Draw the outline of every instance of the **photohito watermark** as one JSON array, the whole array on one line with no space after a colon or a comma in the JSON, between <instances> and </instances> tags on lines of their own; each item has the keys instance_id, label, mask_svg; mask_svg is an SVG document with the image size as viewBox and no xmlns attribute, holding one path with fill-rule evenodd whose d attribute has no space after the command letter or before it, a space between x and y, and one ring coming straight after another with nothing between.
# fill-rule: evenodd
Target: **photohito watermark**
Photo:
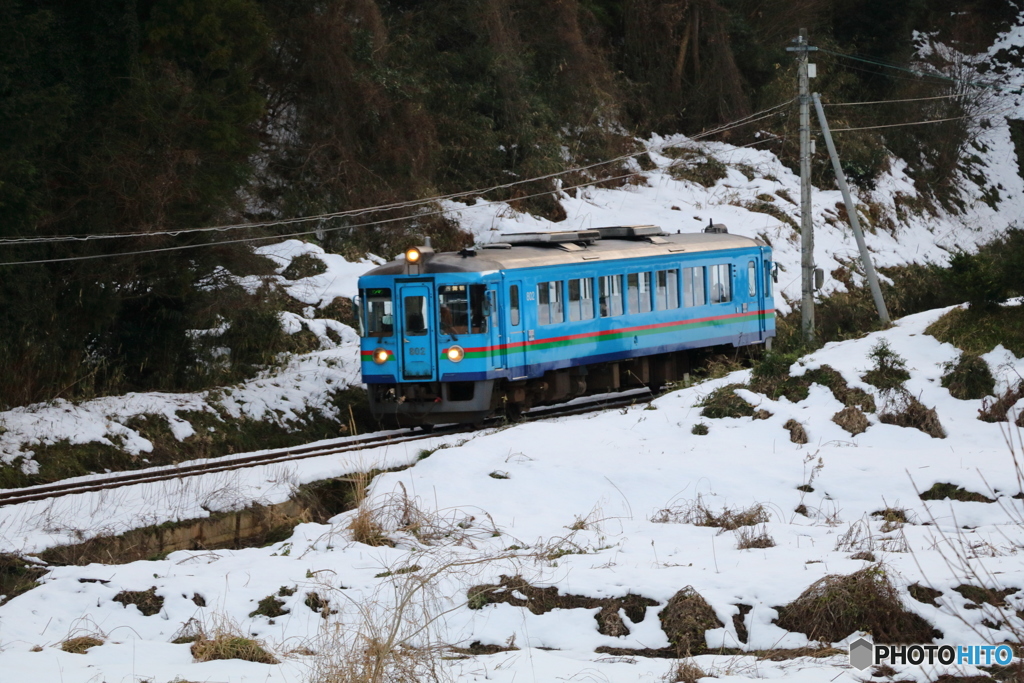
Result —
<instances>
[{"instance_id":1,"label":"photohito watermark","mask_svg":"<svg viewBox=\"0 0 1024 683\"><path fill-rule=\"evenodd\" d=\"M1005 666L1011 663L1013 656L1012 648L1006 644L994 645L902 645L896 644L890 645L874 644L871 640L861 637L849 644L849 657L851 666L861 671L873 665L923 665L927 664L988 666L995 665Z\"/></svg>"}]
</instances>

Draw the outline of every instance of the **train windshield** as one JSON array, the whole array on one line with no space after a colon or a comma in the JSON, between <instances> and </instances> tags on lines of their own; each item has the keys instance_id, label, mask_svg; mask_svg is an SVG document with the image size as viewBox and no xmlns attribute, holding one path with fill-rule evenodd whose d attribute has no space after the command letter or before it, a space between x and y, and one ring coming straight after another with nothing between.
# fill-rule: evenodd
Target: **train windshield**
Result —
<instances>
[{"instance_id":1,"label":"train windshield","mask_svg":"<svg viewBox=\"0 0 1024 683\"><path fill-rule=\"evenodd\" d=\"M441 333L455 335L470 333L474 334L487 332L487 317L486 286L477 284L471 285L455 285L439 286L438 292L441 326Z\"/></svg>"},{"instance_id":2,"label":"train windshield","mask_svg":"<svg viewBox=\"0 0 1024 683\"><path fill-rule=\"evenodd\" d=\"M364 297L366 312L366 322L367 336L376 337L384 337L393 335L393 308L391 288L374 288L366 290Z\"/></svg>"}]
</instances>

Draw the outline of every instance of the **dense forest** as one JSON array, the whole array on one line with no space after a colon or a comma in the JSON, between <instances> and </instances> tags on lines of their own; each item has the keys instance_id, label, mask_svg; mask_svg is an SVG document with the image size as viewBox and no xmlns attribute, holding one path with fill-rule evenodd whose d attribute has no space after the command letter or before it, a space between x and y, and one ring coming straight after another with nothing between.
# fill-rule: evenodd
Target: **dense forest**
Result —
<instances>
[{"instance_id":1,"label":"dense forest","mask_svg":"<svg viewBox=\"0 0 1024 683\"><path fill-rule=\"evenodd\" d=\"M0 408L47 399L149 389L191 389L240 378L290 344L277 325L280 295L269 289L248 293L229 276L271 272L244 239L311 230L326 248L353 257L370 250L390 257L418 234L432 234L440 248L459 246L468 237L429 209L387 211L274 227L259 222L377 206L533 177L638 151L635 137L659 133L698 133L794 98L794 63L785 49L803 26L822 51L815 88L832 101L918 97L955 92L963 82L880 67L877 62L956 76L966 66L948 55L981 51L1023 8L1017 0L447 0L0 0L0 240L0 270ZM909 160L913 176L930 200L956 210L955 178L968 134L961 120L909 136L868 131L844 138L842 155L851 179L865 187L885 170L890 153ZM958 116L978 103L957 98L842 112L842 125ZM719 139L742 145L764 130L779 136L766 145L787 163L795 164L795 115L728 130ZM565 215L553 194L527 198L555 187L537 181L489 195L556 221ZM914 57L927 39L953 47L957 52ZM242 230L173 234L177 229L244 223ZM576 180L619 177L623 166L605 165ZM345 228L376 217L402 218L374 230ZM230 361L210 362L221 347L231 348ZM53 239L120 234L117 239Z\"/></svg>"}]
</instances>

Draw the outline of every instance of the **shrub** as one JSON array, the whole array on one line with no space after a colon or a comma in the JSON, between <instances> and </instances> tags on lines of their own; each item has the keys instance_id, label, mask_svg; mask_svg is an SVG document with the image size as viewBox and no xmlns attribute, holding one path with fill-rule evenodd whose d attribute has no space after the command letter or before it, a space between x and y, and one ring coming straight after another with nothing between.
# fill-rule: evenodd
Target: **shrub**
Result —
<instances>
[{"instance_id":1,"label":"shrub","mask_svg":"<svg viewBox=\"0 0 1024 683\"><path fill-rule=\"evenodd\" d=\"M709 428L707 424L702 422L693 425L691 431L692 434L697 435L707 435L709 432Z\"/></svg>"},{"instance_id":2,"label":"shrub","mask_svg":"<svg viewBox=\"0 0 1024 683\"><path fill-rule=\"evenodd\" d=\"M692 586L687 586L679 591L671 598L658 616L663 630L671 644L679 654L694 655L707 651L705 631L724 626L712 608Z\"/></svg>"},{"instance_id":3,"label":"shrub","mask_svg":"<svg viewBox=\"0 0 1024 683\"><path fill-rule=\"evenodd\" d=\"M945 273L950 285L959 290L970 305L970 311L977 314L995 309L1002 300L1006 298L1006 289L1003 283L999 266L988 252L980 252L975 254L959 251L951 255L949 268Z\"/></svg>"},{"instance_id":4,"label":"shrub","mask_svg":"<svg viewBox=\"0 0 1024 683\"><path fill-rule=\"evenodd\" d=\"M676 180L692 182L709 188L728 176L728 170L724 163L711 156L705 156L697 152L685 151L678 156L680 160L669 167L669 172Z\"/></svg>"},{"instance_id":5,"label":"shrub","mask_svg":"<svg viewBox=\"0 0 1024 683\"><path fill-rule=\"evenodd\" d=\"M778 625L786 630L805 633L809 639L831 643L846 637L856 631L866 631L873 634L876 643L926 643L941 635L923 619L905 608L895 588L881 565L874 565L849 575L828 575L815 582L794 601L779 608Z\"/></svg>"},{"instance_id":6,"label":"shrub","mask_svg":"<svg viewBox=\"0 0 1024 683\"><path fill-rule=\"evenodd\" d=\"M785 395L792 403L807 399L809 382L805 377L791 377L789 373L790 368L800 355L796 353L784 353L773 351L767 351L762 354L760 361L755 362L752 370L750 388L751 390L765 395L773 400Z\"/></svg>"},{"instance_id":7,"label":"shrub","mask_svg":"<svg viewBox=\"0 0 1024 683\"><path fill-rule=\"evenodd\" d=\"M935 408L927 408L914 397L905 393L900 393L892 399L878 417L880 422L903 427L911 427L919 430L935 438L946 438L946 433L939 420Z\"/></svg>"},{"instance_id":8,"label":"shrub","mask_svg":"<svg viewBox=\"0 0 1024 683\"><path fill-rule=\"evenodd\" d=\"M865 432L870 425L870 423L864 414L858 407L848 406L838 412L831 418L833 422L848 432L852 435L857 435Z\"/></svg>"},{"instance_id":9,"label":"shrub","mask_svg":"<svg viewBox=\"0 0 1024 683\"><path fill-rule=\"evenodd\" d=\"M944 365L944 373L941 379L941 385L949 390L952 397L962 400L980 399L990 395L994 392L995 381L987 362L976 355L964 353L956 362L949 362Z\"/></svg>"},{"instance_id":10,"label":"shrub","mask_svg":"<svg viewBox=\"0 0 1024 683\"><path fill-rule=\"evenodd\" d=\"M697 404L702 407L701 416L715 419L730 417L736 418L754 416L754 407L735 394L735 389L745 387L741 384L731 384L714 390Z\"/></svg>"},{"instance_id":11,"label":"shrub","mask_svg":"<svg viewBox=\"0 0 1024 683\"><path fill-rule=\"evenodd\" d=\"M1024 317L1019 306L1006 306L987 311L982 314L973 314L968 310L957 308L949 311L926 329L925 333L933 336L940 341L950 343L965 352L979 355L987 353L1000 344L1019 357L1024 356Z\"/></svg>"},{"instance_id":12,"label":"shrub","mask_svg":"<svg viewBox=\"0 0 1024 683\"><path fill-rule=\"evenodd\" d=\"M878 341L869 352L868 356L873 362L873 367L861 378L866 382L884 391L891 391L903 388L904 383L911 377L906 367L906 360L892 350L887 340L883 338Z\"/></svg>"},{"instance_id":13,"label":"shrub","mask_svg":"<svg viewBox=\"0 0 1024 683\"><path fill-rule=\"evenodd\" d=\"M281 275L285 278L292 281L307 278L327 272L327 266L322 260L313 254L308 252L299 255L292 259L288 266L282 271Z\"/></svg>"}]
</instances>

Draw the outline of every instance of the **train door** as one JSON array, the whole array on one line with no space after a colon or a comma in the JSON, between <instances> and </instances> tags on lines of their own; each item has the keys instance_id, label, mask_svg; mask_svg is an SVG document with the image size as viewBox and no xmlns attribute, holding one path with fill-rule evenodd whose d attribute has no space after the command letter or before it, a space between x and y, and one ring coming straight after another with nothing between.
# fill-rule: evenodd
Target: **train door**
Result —
<instances>
[{"instance_id":1,"label":"train door","mask_svg":"<svg viewBox=\"0 0 1024 683\"><path fill-rule=\"evenodd\" d=\"M767 329L767 291L770 286L771 281L770 276L770 261L766 260L767 254L763 246L760 250L760 259L758 259L758 267L756 274L757 303L759 334L759 339L764 340Z\"/></svg>"},{"instance_id":2,"label":"train door","mask_svg":"<svg viewBox=\"0 0 1024 683\"><path fill-rule=\"evenodd\" d=\"M408 380L433 381L436 375L436 366L435 335L429 332L435 328L434 319L434 306L431 294L432 288L424 283L399 284L398 290L401 307L401 349L400 354L402 378Z\"/></svg>"},{"instance_id":3,"label":"train door","mask_svg":"<svg viewBox=\"0 0 1024 683\"><path fill-rule=\"evenodd\" d=\"M512 379L521 379L527 375L526 364L526 345L527 339L525 313L525 290L521 280L516 280L509 282L507 314L501 317L505 323L505 330L507 368Z\"/></svg>"}]
</instances>

